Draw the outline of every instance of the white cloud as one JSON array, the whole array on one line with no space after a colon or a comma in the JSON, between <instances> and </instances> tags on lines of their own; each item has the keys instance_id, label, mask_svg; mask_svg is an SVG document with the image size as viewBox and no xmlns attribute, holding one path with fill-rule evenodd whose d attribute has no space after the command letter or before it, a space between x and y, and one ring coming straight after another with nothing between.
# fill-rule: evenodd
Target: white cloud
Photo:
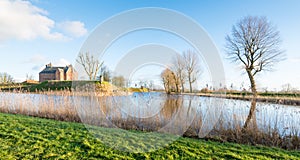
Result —
<instances>
[{"instance_id":1,"label":"white cloud","mask_svg":"<svg viewBox=\"0 0 300 160\"><path fill-rule=\"evenodd\" d=\"M58 28L60 29L66 34L71 37L79 37L83 36L87 33L87 29L85 28L84 23L83 23L79 21L66 21L58 24Z\"/></svg>"},{"instance_id":2,"label":"white cloud","mask_svg":"<svg viewBox=\"0 0 300 160\"><path fill-rule=\"evenodd\" d=\"M36 65L32 67L32 70L35 71L40 71L44 69L45 67L45 65Z\"/></svg>"},{"instance_id":3,"label":"white cloud","mask_svg":"<svg viewBox=\"0 0 300 160\"><path fill-rule=\"evenodd\" d=\"M32 68L33 71L37 71L39 72L44 69L46 64L51 63L52 63L53 66L58 67L62 67L72 64L69 61L63 58L60 58L60 59L53 61L54 62L47 60L49 59L44 59L43 62L39 62L39 63L37 62L33 64L35 64Z\"/></svg>"},{"instance_id":4,"label":"white cloud","mask_svg":"<svg viewBox=\"0 0 300 160\"><path fill-rule=\"evenodd\" d=\"M61 33L52 30L56 27L55 21L51 19L47 16L49 14L44 10L35 6L28 1L18 0L0 0L0 41L3 41L11 39L24 40L31 40L37 38L43 38L49 40L66 40L71 38ZM66 32L71 33L75 37L79 37L87 32L85 28L83 23L78 21L69 21L71 22L69 27L66 26ZM65 24L68 25L68 23Z\"/></svg>"},{"instance_id":5,"label":"white cloud","mask_svg":"<svg viewBox=\"0 0 300 160\"><path fill-rule=\"evenodd\" d=\"M30 2L18 0L14 1L6 0L1 0L0 3L1 10L0 11L0 20L1 24L0 29L0 35L1 39L0 40L13 39L27 40L32 39L39 37L42 37L46 39L51 39L55 40L58 39L62 39L65 37L61 34L56 32L51 34L51 30L54 26L55 22L47 17L47 13L46 11L32 5Z\"/></svg>"},{"instance_id":6,"label":"white cloud","mask_svg":"<svg viewBox=\"0 0 300 160\"><path fill-rule=\"evenodd\" d=\"M61 67L66 66L72 64L67 60L63 58L57 59L56 60L54 59L50 60L50 59L41 54L38 54L34 55L27 60L26 59L23 63L33 64L32 70L35 71L39 71L45 68L45 65L49 63L52 63L53 66L55 66Z\"/></svg>"},{"instance_id":7,"label":"white cloud","mask_svg":"<svg viewBox=\"0 0 300 160\"><path fill-rule=\"evenodd\" d=\"M25 63L35 63L33 64L39 63L43 63L48 60L47 59L44 55L39 54L35 54L37 55L34 55L29 59L24 62Z\"/></svg>"},{"instance_id":8,"label":"white cloud","mask_svg":"<svg viewBox=\"0 0 300 160\"><path fill-rule=\"evenodd\" d=\"M63 58L62 58L58 60L57 60L52 63L53 66L64 66L72 64L67 60Z\"/></svg>"}]
</instances>

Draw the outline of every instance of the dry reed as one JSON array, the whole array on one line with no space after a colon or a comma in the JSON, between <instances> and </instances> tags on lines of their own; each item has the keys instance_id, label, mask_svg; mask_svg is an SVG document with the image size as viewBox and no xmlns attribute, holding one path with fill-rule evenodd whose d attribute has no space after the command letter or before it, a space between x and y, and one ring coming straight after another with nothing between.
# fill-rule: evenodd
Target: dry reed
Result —
<instances>
[{"instance_id":1,"label":"dry reed","mask_svg":"<svg viewBox=\"0 0 300 160\"><path fill-rule=\"evenodd\" d=\"M189 101L181 97L174 96L168 97L163 96L164 103L158 113L154 113L149 110L144 113L144 108L129 106L134 105L131 99L125 98L124 93L118 95L110 96L112 94L106 94L99 95L98 93L87 90L86 92L56 91L41 92L34 94L10 92L0 93L0 112L26 115L63 121L80 122L91 125L120 128L133 130L150 131L155 131L165 133L169 133L191 137L199 137L199 133L203 124L203 118L204 114L196 108L191 99ZM265 123L265 130L261 131L250 128L247 130L242 130L240 119L234 116L233 120L227 123L221 117L215 126L212 131L204 138L209 139L255 145L260 144L268 146L280 147L287 149L300 149L300 139L299 134L296 129L292 130L288 135L281 135L276 128L270 128L271 124ZM124 102L128 107L124 111ZM142 101L139 98L134 100Z\"/></svg>"}]
</instances>

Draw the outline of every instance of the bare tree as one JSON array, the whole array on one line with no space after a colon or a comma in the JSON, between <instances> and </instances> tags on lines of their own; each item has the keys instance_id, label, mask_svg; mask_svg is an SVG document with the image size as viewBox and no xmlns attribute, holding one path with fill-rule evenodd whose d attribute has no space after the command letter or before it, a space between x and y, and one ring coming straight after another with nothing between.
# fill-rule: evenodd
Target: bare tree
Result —
<instances>
[{"instance_id":1,"label":"bare tree","mask_svg":"<svg viewBox=\"0 0 300 160\"><path fill-rule=\"evenodd\" d=\"M254 120L253 122L256 127L254 115L255 116L257 94L256 83L254 78L256 74L264 70L271 70L274 64L279 61L283 59L283 52L280 48L280 38L279 33L273 25L264 17L256 17L248 16L240 20L237 24L233 26L231 34L226 36L226 47L229 58L234 62L241 64L245 70L249 78L253 95L250 111L248 116L244 125L244 129L248 127L252 119Z\"/></svg>"},{"instance_id":2,"label":"bare tree","mask_svg":"<svg viewBox=\"0 0 300 160\"><path fill-rule=\"evenodd\" d=\"M179 89L181 85L181 82L178 76L173 72L172 73L173 79L175 86L176 92L179 93Z\"/></svg>"},{"instance_id":3,"label":"bare tree","mask_svg":"<svg viewBox=\"0 0 300 160\"><path fill-rule=\"evenodd\" d=\"M286 92L287 93L292 91L293 89L290 83L289 83L282 85L282 92Z\"/></svg>"},{"instance_id":4,"label":"bare tree","mask_svg":"<svg viewBox=\"0 0 300 160\"><path fill-rule=\"evenodd\" d=\"M124 88L125 86L125 78L122 76L116 76L112 78L112 84L118 87Z\"/></svg>"},{"instance_id":5,"label":"bare tree","mask_svg":"<svg viewBox=\"0 0 300 160\"><path fill-rule=\"evenodd\" d=\"M149 90L153 90L154 88L154 81L152 80L150 80L148 84Z\"/></svg>"},{"instance_id":6,"label":"bare tree","mask_svg":"<svg viewBox=\"0 0 300 160\"><path fill-rule=\"evenodd\" d=\"M26 76L26 80L34 80L34 76L32 74L28 74L27 72Z\"/></svg>"},{"instance_id":7,"label":"bare tree","mask_svg":"<svg viewBox=\"0 0 300 160\"><path fill-rule=\"evenodd\" d=\"M100 81L100 75L101 77L103 80L103 81L107 81L108 82L112 80L112 74L108 67L104 65L103 64L100 68L100 74L98 78Z\"/></svg>"},{"instance_id":8,"label":"bare tree","mask_svg":"<svg viewBox=\"0 0 300 160\"><path fill-rule=\"evenodd\" d=\"M168 67L167 69L163 70L163 73L162 71L161 76L165 90L166 93L170 94L172 89L175 87L174 74Z\"/></svg>"},{"instance_id":9,"label":"bare tree","mask_svg":"<svg viewBox=\"0 0 300 160\"><path fill-rule=\"evenodd\" d=\"M76 58L76 62L83 66L84 69L88 76L90 80L95 80L97 78L97 74L99 70L103 64L103 62L101 62L93 55L88 52L84 53L79 53L79 55L77 59Z\"/></svg>"},{"instance_id":10,"label":"bare tree","mask_svg":"<svg viewBox=\"0 0 300 160\"><path fill-rule=\"evenodd\" d=\"M178 91L179 89L179 84L181 88L181 92L184 92L184 86L186 78L185 67L185 62L182 56L178 54L173 60L172 65L172 71L173 71L175 75L174 76L176 82L175 82L177 86L177 92L180 92Z\"/></svg>"},{"instance_id":11,"label":"bare tree","mask_svg":"<svg viewBox=\"0 0 300 160\"><path fill-rule=\"evenodd\" d=\"M138 83L141 88L145 87L145 85L146 81L142 79L140 79Z\"/></svg>"},{"instance_id":12,"label":"bare tree","mask_svg":"<svg viewBox=\"0 0 300 160\"><path fill-rule=\"evenodd\" d=\"M12 76L7 73L0 73L0 83L4 84L13 83L14 81Z\"/></svg>"},{"instance_id":13,"label":"bare tree","mask_svg":"<svg viewBox=\"0 0 300 160\"><path fill-rule=\"evenodd\" d=\"M195 51L187 50L187 51L183 53L183 57L185 66L184 66L187 78L187 80L189 84L190 91L192 94L193 89L192 85L197 79L201 72L200 67L200 62L196 52Z\"/></svg>"}]
</instances>

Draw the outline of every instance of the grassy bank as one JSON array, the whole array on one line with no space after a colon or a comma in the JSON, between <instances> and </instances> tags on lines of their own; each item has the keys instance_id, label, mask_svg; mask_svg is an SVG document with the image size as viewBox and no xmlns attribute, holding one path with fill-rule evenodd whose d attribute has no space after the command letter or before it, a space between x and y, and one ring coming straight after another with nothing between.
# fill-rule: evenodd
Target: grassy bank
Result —
<instances>
[{"instance_id":1,"label":"grassy bank","mask_svg":"<svg viewBox=\"0 0 300 160\"><path fill-rule=\"evenodd\" d=\"M0 89L3 91L10 91L17 90L33 92L44 91L56 91L67 90L71 90L74 86L79 87L86 85L90 85L92 84L100 88L101 87L106 88L104 87L108 87L108 82L104 82L102 83L104 84L100 85L99 81L58 81L53 80L49 81L45 81L40 83L21 83L9 84L3 85L5 84L0 85Z\"/></svg>"},{"instance_id":2,"label":"grassy bank","mask_svg":"<svg viewBox=\"0 0 300 160\"><path fill-rule=\"evenodd\" d=\"M79 81L58 81L52 80L54 81L45 81L41 83L24 83L4 84L0 84L0 91L12 91L31 92L35 92L56 91L62 91L67 90L65 91L70 91L77 88L83 88L90 87L96 91L105 93L112 92L119 90L131 92L146 92L150 91L146 88L125 88L121 89L108 82L105 81L100 84L100 82L95 80L91 81L83 81L85 80Z\"/></svg>"},{"instance_id":3,"label":"grassy bank","mask_svg":"<svg viewBox=\"0 0 300 160\"><path fill-rule=\"evenodd\" d=\"M288 93L278 93L278 95L274 93L275 94L269 94L259 93L257 98L257 102L261 102L277 104L292 105L296 106L300 106L300 95L295 93L296 94ZM203 92L199 93L184 93L182 94L191 95L196 95L206 97L216 97L229 99L242 100L251 101L253 97L252 98L252 94L242 94L242 92L237 93L233 94L229 92L228 93L222 92L224 93L214 92L216 93L211 92L210 94L210 92L204 93L206 92Z\"/></svg>"},{"instance_id":4,"label":"grassy bank","mask_svg":"<svg viewBox=\"0 0 300 160\"><path fill-rule=\"evenodd\" d=\"M176 98L169 97L159 103L162 108L160 112L150 118L137 118L127 115L122 114L125 110L119 107L124 101L118 100L109 96L97 96L97 91L84 96L75 94L77 92L63 91L60 92L52 92L39 95L35 94L26 94L10 93L0 94L0 112L5 113L19 114L56 120L71 122L79 122L83 121L88 124L104 127L112 127L116 126L128 130L153 131L159 130L163 127L166 129L164 133L169 133L181 135L188 137L198 137L201 129L202 125L208 124L212 121L203 121L205 112L196 112L196 108L193 106L192 99L187 100L180 96ZM261 145L273 147L278 147L291 150L299 150L300 146L300 141L298 127L298 122L299 112L291 112L289 117L294 118L294 122L286 121L283 117L281 113L273 117L278 122L290 123L289 128L283 128L284 126L271 124L271 121L264 119L259 122L264 126L261 131L251 127L245 132L242 131L240 118L235 114L230 114L225 117L220 117L216 123L211 133L206 133L205 138L221 142L232 142L242 144ZM142 117L146 114L151 115L149 110L145 113L143 108L136 107L126 110L129 113L133 113L138 117ZM275 109L279 112L277 106L269 106ZM134 97L138 100L143 100L142 97ZM265 112L264 117L269 116ZM232 119L226 119L226 117L232 117ZM206 100L202 102L206 105ZM284 129L284 134L281 130Z\"/></svg>"},{"instance_id":5,"label":"grassy bank","mask_svg":"<svg viewBox=\"0 0 300 160\"><path fill-rule=\"evenodd\" d=\"M176 141L156 151L144 153L138 153L124 152L110 148L111 145L104 145L101 140L97 139L87 131L82 124L56 121L18 115L4 114L0 112L0 159L44 159L48 158L53 159L134 159L196 159L200 158L207 159L290 159L300 159L300 152L294 151L288 151L280 149L257 146L251 146L228 143L221 143L185 138L180 138ZM97 127L98 133L102 133L106 141L112 139L115 141L122 141L124 145L130 141L137 146L146 147L152 147L150 141L156 137L153 137L146 141L150 144L142 144L145 133L136 131L124 132L118 129L110 129ZM126 139L119 139L125 136L129 137ZM118 145L117 142L114 146ZM156 136L162 136L158 134Z\"/></svg>"}]
</instances>

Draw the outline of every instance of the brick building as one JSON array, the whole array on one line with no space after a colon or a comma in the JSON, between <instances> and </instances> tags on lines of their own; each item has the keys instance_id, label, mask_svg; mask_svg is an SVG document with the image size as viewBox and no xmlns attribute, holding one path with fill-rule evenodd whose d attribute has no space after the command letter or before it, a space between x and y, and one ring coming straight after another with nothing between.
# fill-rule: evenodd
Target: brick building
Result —
<instances>
[{"instance_id":1,"label":"brick building","mask_svg":"<svg viewBox=\"0 0 300 160\"><path fill-rule=\"evenodd\" d=\"M57 80L61 81L68 80L77 80L77 73L74 69L72 65L69 65L65 67L53 67L51 63L46 65L45 69L42 70L39 74L39 82L41 82L49 80Z\"/></svg>"}]
</instances>

